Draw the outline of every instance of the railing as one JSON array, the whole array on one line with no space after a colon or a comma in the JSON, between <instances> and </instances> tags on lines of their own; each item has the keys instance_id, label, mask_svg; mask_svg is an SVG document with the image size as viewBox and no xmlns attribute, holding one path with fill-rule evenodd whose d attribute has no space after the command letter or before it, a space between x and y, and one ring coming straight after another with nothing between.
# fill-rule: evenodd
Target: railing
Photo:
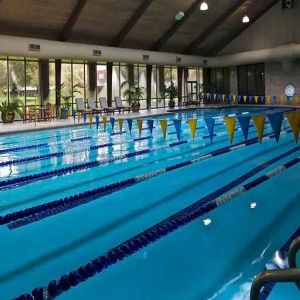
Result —
<instances>
[{"instance_id":1,"label":"railing","mask_svg":"<svg viewBox=\"0 0 300 300\"><path fill-rule=\"evenodd\" d=\"M300 235L291 244L289 250L289 254L288 259L289 267L288 269L270 270L265 271L261 273L257 276L253 282L251 289L250 298L252 300L259 300L261 290L265 284L270 283L287 282L291 282L296 284L300 290L300 269L296 267L296 258L297 254L300 249Z\"/></svg>"},{"instance_id":2,"label":"railing","mask_svg":"<svg viewBox=\"0 0 300 300\"><path fill-rule=\"evenodd\" d=\"M289 267L292 268L296 268L296 258L297 254L300 249L300 237L297 237L292 243L289 250L289 255L288 259ZM296 282L297 287L300 289L300 278L298 278L298 282Z\"/></svg>"},{"instance_id":3,"label":"railing","mask_svg":"<svg viewBox=\"0 0 300 300\"><path fill-rule=\"evenodd\" d=\"M297 284L300 280L300 269L295 268L293 269L271 270L265 271L258 275L255 279L252 285L250 296L250 300L259 300L259 298L260 292L262 288L266 283L277 282L293 282Z\"/></svg>"}]
</instances>

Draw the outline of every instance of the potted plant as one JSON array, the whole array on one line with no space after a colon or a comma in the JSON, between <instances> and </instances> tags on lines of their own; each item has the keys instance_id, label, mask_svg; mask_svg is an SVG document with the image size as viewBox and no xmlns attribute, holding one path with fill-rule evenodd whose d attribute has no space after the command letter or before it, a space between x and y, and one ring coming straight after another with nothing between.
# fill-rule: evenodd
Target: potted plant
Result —
<instances>
[{"instance_id":1,"label":"potted plant","mask_svg":"<svg viewBox=\"0 0 300 300\"><path fill-rule=\"evenodd\" d=\"M65 96L61 96L61 91L66 87L65 84L66 83L62 83L58 89L57 92L59 98L64 100L64 105L61 105L61 101L59 101L59 104L57 108L59 108L60 105L61 107L61 119L67 119L68 117L68 112L71 108L72 104L71 103L72 94L74 97L76 94L81 95L81 92L77 89L83 87L79 84L76 84L68 90L66 95Z\"/></svg>"},{"instance_id":2,"label":"potted plant","mask_svg":"<svg viewBox=\"0 0 300 300\"><path fill-rule=\"evenodd\" d=\"M18 114L21 116L23 116L23 110L19 107L22 106L22 102L18 99L15 99L10 102L8 102L6 101L1 104L0 103L0 108L1 116L3 123L13 123L16 114Z\"/></svg>"},{"instance_id":3,"label":"potted plant","mask_svg":"<svg viewBox=\"0 0 300 300\"><path fill-rule=\"evenodd\" d=\"M166 97L169 97L169 108L173 109L175 107L175 103L174 98L178 96L178 88L179 87L175 86L174 82L171 82L170 86L168 87L165 86L164 93Z\"/></svg>"},{"instance_id":4,"label":"potted plant","mask_svg":"<svg viewBox=\"0 0 300 300\"><path fill-rule=\"evenodd\" d=\"M139 98L140 99L144 97L146 91L144 87L140 87L137 85L130 86L128 82L126 81L122 83L121 88L126 87L123 93L123 97L127 100L132 109L133 112L139 112L140 106Z\"/></svg>"}]
</instances>

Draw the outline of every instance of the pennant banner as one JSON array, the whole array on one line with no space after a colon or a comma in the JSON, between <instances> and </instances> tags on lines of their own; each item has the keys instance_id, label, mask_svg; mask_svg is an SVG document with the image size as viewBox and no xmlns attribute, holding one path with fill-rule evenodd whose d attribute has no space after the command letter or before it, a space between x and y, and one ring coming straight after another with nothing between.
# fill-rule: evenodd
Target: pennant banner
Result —
<instances>
[{"instance_id":1,"label":"pennant banner","mask_svg":"<svg viewBox=\"0 0 300 300\"><path fill-rule=\"evenodd\" d=\"M76 122L76 113L74 109L72 114L74 123Z\"/></svg>"},{"instance_id":2,"label":"pennant banner","mask_svg":"<svg viewBox=\"0 0 300 300\"><path fill-rule=\"evenodd\" d=\"M265 120L265 116L263 115L258 115L256 116L252 116L252 119L253 121L257 132L258 138L260 141L261 143L264 134Z\"/></svg>"},{"instance_id":3,"label":"pennant banner","mask_svg":"<svg viewBox=\"0 0 300 300\"><path fill-rule=\"evenodd\" d=\"M209 119L205 119L205 121L208 131L211 143L212 143L214 134L215 123L215 119L213 118L207 118Z\"/></svg>"},{"instance_id":4,"label":"pennant banner","mask_svg":"<svg viewBox=\"0 0 300 300\"><path fill-rule=\"evenodd\" d=\"M122 133L124 119L119 118L118 121L120 133Z\"/></svg>"},{"instance_id":5,"label":"pennant banner","mask_svg":"<svg viewBox=\"0 0 300 300\"><path fill-rule=\"evenodd\" d=\"M98 131L99 125L99 115L95 115L96 127Z\"/></svg>"},{"instance_id":6,"label":"pennant banner","mask_svg":"<svg viewBox=\"0 0 300 300\"><path fill-rule=\"evenodd\" d=\"M150 133L151 137L153 133L154 124L154 120L152 119L148 119L147 122Z\"/></svg>"},{"instance_id":7,"label":"pennant banner","mask_svg":"<svg viewBox=\"0 0 300 300\"><path fill-rule=\"evenodd\" d=\"M298 143L299 136L300 118L300 111L290 111L285 113L287 117L288 121L293 133L294 137L296 143Z\"/></svg>"},{"instance_id":8,"label":"pennant banner","mask_svg":"<svg viewBox=\"0 0 300 300\"><path fill-rule=\"evenodd\" d=\"M239 123L242 130L243 135L246 141L247 141L248 137L249 130L249 126L251 117L249 116L242 116L237 118Z\"/></svg>"},{"instance_id":9,"label":"pennant banner","mask_svg":"<svg viewBox=\"0 0 300 300\"><path fill-rule=\"evenodd\" d=\"M115 120L115 119L111 117L110 120L112 132L114 132Z\"/></svg>"},{"instance_id":10,"label":"pennant banner","mask_svg":"<svg viewBox=\"0 0 300 300\"><path fill-rule=\"evenodd\" d=\"M142 133L143 119L137 119L137 124L139 132L139 136L140 138Z\"/></svg>"},{"instance_id":11,"label":"pennant banner","mask_svg":"<svg viewBox=\"0 0 300 300\"><path fill-rule=\"evenodd\" d=\"M160 120L160 124L162 131L164 139L164 140L166 139L167 129L167 120Z\"/></svg>"},{"instance_id":12,"label":"pennant banner","mask_svg":"<svg viewBox=\"0 0 300 300\"><path fill-rule=\"evenodd\" d=\"M229 135L230 140L231 144L233 141L235 128L236 118L234 117L225 117L224 119L227 130Z\"/></svg>"},{"instance_id":13,"label":"pennant banner","mask_svg":"<svg viewBox=\"0 0 300 300\"><path fill-rule=\"evenodd\" d=\"M106 131L107 125L107 118L108 117L104 116L103 115L102 120L104 128L104 131Z\"/></svg>"},{"instance_id":14,"label":"pennant banner","mask_svg":"<svg viewBox=\"0 0 300 300\"><path fill-rule=\"evenodd\" d=\"M274 133L277 144L279 141L281 129L283 118L283 112L278 112L280 113L271 114L267 115Z\"/></svg>"},{"instance_id":15,"label":"pennant banner","mask_svg":"<svg viewBox=\"0 0 300 300\"><path fill-rule=\"evenodd\" d=\"M92 126L93 120L93 115L91 114L89 114L89 120L90 128Z\"/></svg>"},{"instance_id":16,"label":"pennant banner","mask_svg":"<svg viewBox=\"0 0 300 300\"><path fill-rule=\"evenodd\" d=\"M191 119L187 122L189 122L189 125L191 133L193 140L194 140L196 134L197 124L197 119Z\"/></svg>"},{"instance_id":17,"label":"pennant banner","mask_svg":"<svg viewBox=\"0 0 300 300\"><path fill-rule=\"evenodd\" d=\"M127 119L127 122L130 134L131 134L132 130L132 128L133 120L131 119Z\"/></svg>"},{"instance_id":18,"label":"pennant banner","mask_svg":"<svg viewBox=\"0 0 300 300\"><path fill-rule=\"evenodd\" d=\"M177 137L180 142L181 134L181 124L182 120L180 119L174 119L173 121Z\"/></svg>"}]
</instances>

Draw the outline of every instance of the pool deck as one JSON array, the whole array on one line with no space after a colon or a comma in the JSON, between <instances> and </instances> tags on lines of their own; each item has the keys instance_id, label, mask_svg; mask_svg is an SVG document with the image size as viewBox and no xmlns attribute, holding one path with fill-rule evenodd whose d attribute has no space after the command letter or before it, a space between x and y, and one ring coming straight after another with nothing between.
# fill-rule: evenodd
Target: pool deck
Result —
<instances>
[{"instance_id":1,"label":"pool deck","mask_svg":"<svg viewBox=\"0 0 300 300\"><path fill-rule=\"evenodd\" d=\"M142 110L137 113L117 113L108 115L108 117L113 117L126 119L130 118L134 119L139 118L144 118L152 116L160 116L172 114L181 111L186 111L194 109L203 109L216 108L220 109L234 107L250 107L257 108L266 107L289 108L300 108L300 105L296 106L286 105L200 105L202 106L178 107L173 109L165 108ZM0 123L0 136L4 135L13 134L23 133L28 132L39 130L43 130L56 129L68 127L81 126L83 125L83 120L79 123L74 123L73 118L70 118L66 120L58 120L56 119L50 122L28 122L24 123L20 121L17 121L12 124L6 124Z\"/></svg>"}]
</instances>

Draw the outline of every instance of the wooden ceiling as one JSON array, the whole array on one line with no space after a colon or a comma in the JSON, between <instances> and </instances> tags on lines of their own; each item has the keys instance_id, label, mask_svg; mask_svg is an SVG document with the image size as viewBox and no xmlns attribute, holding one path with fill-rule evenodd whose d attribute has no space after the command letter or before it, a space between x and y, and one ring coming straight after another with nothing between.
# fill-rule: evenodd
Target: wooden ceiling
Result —
<instances>
[{"instance_id":1,"label":"wooden ceiling","mask_svg":"<svg viewBox=\"0 0 300 300\"><path fill-rule=\"evenodd\" d=\"M203 13L199 8L202 0L0 0L0 34L50 39L55 40L66 41L132 48L201 55L217 55L230 41L236 37L249 26L241 23L242 15L247 12L254 21L279 1L277 0L207 0L210 9ZM175 21L175 15L180 11L185 12L185 17L180 21Z\"/></svg>"}]
</instances>

